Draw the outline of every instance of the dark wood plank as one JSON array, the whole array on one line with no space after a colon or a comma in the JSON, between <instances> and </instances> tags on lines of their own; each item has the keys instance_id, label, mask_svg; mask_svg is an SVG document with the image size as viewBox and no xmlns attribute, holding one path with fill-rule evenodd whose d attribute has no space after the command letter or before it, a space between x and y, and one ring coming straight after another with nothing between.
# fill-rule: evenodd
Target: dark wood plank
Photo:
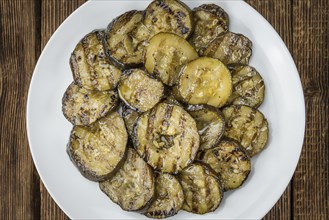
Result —
<instances>
[{"instance_id":1,"label":"dark wood plank","mask_svg":"<svg viewBox=\"0 0 329 220\"><path fill-rule=\"evenodd\" d=\"M37 34L38 24L36 18L37 5L32 1L17 1L0 1L0 117L0 153L1 157L0 164L1 173L0 178L0 195L1 199L0 208L0 219L39 219L40 201L39 182L39 178L34 168L28 145L26 130L25 116L26 102L30 80L37 56L36 51L39 40Z\"/></svg>"},{"instance_id":2,"label":"dark wood plank","mask_svg":"<svg viewBox=\"0 0 329 220\"><path fill-rule=\"evenodd\" d=\"M76 9L86 1L84 0L42 0L41 9L41 47L43 48L46 44L51 36L62 22ZM54 219L58 220L69 219L61 209L57 205L53 200L42 183L40 184L41 200L41 208L40 213L41 219L47 220Z\"/></svg>"},{"instance_id":3,"label":"dark wood plank","mask_svg":"<svg viewBox=\"0 0 329 220\"><path fill-rule=\"evenodd\" d=\"M293 51L292 44L292 30L291 26L292 22L292 6L291 1L288 0L272 1L245 0L252 6L261 14L267 19L279 34L287 46L290 51ZM284 193L276 204L271 210L271 211L263 218L267 220L274 219L291 219L291 207L292 203L291 198L291 183L287 188Z\"/></svg>"},{"instance_id":4,"label":"dark wood plank","mask_svg":"<svg viewBox=\"0 0 329 220\"><path fill-rule=\"evenodd\" d=\"M300 160L294 177L293 192L294 205L293 210L295 218L303 220L314 219L329 219L329 197L328 193L329 179L329 145L328 134L329 118L328 114L329 110L329 33L329 3L327 0L303 1L296 1L293 1L293 14L294 12L293 27L294 32L293 39L293 45L294 49L293 54L302 79L306 104L307 121L304 146Z\"/></svg>"}]
</instances>

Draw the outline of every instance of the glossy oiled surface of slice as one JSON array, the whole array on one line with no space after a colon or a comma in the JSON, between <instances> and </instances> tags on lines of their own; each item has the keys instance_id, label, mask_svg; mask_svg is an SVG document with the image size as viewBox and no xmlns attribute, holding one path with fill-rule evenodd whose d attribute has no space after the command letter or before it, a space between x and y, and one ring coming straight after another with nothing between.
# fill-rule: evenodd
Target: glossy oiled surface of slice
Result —
<instances>
[{"instance_id":1,"label":"glossy oiled surface of slice","mask_svg":"<svg viewBox=\"0 0 329 220\"><path fill-rule=\"evenodd\" d=\"M226 124L225 136L233 139L237 141L246 149L248 153L251 157L262 151L266 144L268 140L268 134L269 130L267 121L263 114L259 111L250 107L241 105L234 105L224 108L222 111L225 118Z\"/></svg>"},{"instance_id":2,"label":"glossy oiled surface of slice","mask_svg":"<svg viewBox=\"0 0 329 220\"><path fill-rule=\"evenodd\" d=\"M246 37L240 34L236 34L231 32L227 32L220 35L214 40L208 46L204 53L205 56L216 58L220 60L225 64L248 64L250 57L252 53L252 42Z\"/></svg>"},{"instance_id":3,"label":"glossy oiled surface of slice","mask_svg":"<svg viewBox=\"0 0 329 220\"><path fill-rule=\"evenodd\" d=\"M205 106L192 106L187 109L187 110L190 115L195 119L199 135L200 135L200 146L199 151L200 151L212 148L214 145L218 143L222 136L225 130L225 121L221 113L215 108L213 108Z\"/></svg>"},{"instance_id":4,"label":"glossy oiled surface of slice","mask_svg":"<svg viewBox=\"0 0 329 220\"><path fill-rule=\"evenodd\" d=\"M235 65L230 67L231 71L233 87L233 91L228 101L228 104L242 105L246 105L252 107L259 107L262 103L264 99L265 91L265 87L264 82L261 76L256 69L250 66L239 65Z\"/></svg>"},{"instance_id":5,"label":"glossy oiled surface of slice","mask_svg":"<svg viewBox=\"0 0 329 220\"><path fill-rule=\"evenodd\" d=\"M116 91L94 91L88 90L84 88L79 87L76 83L71 83L67 89L63 97L62 102L62 108L64 116L74 125L88 125L103 117L111 110L117 105L118 96Z\"/></svg>"},{"instance_id":6,"label":"glossy oiled surface of slice","mask_svg":"<svg viewBox=\"0 0 329 220\"><path fill-rule=\"evenodd\" d=\"M106 41L105 45L109 56L114 59L116 63L123 67L130 67L140 65L143 61L143 54L145 46L150 34L149 31L143 23L144 13L141 11L137 11L133 10L125 13L112 21L109 25L107 29L106 37Z\"/></svg>"},{"instance_id":7,"label":"glossy oiled surface of slice","mask_svg":"<svg viewBox=\"0 0 329 220\"><path fill-rule=\"evenodd\" d=\"M176 214L182 207L184 200L184 196L183 191L181 185L174 175L167 174L159 174L155 180L155 197L150 206L144 214L148 217L153 218L164 218L172 216Z\"/></svg>"},{"instance_id":8,"label":"glossy oiled surface of slice","mask_svg":"<svg viewBox=\"0 0 329 220\"><path fill-rule=\"evenodd\" d=\"M114 112L87 127L85 126L75 126L71 133L67 151L71 159L83 175L92 180L99 181L109 178L110 176L115 170L123 158L126 150L127 134L123 120L117 112Z\"/></svg>"},{"instance_id":9,"label":"glossy oiled surface of slice","mask_svg":"<svg viewBox=\"0 0 329 220\"><path fill-rule=\"evenodd\" d=\"M139 117L135 127L134 142L136 150L144 159L148 163L155 169L163 172L172 173L176 173L190 164L194 159L199 147L199 137L194 119L184 110L181 107L164 103L160 103L155 108Z\"/></svg>"},{"instance_id":10,"label":"glossy oiled surface of slice","mask_svg":"<svg viewBox=\"0 0 329 220\"><path fill-rule=\"evenodd\" d=\"M227 31L229 26L229 17L227 13L223 9L217 5L213 4L204 4L194 9L193 10L193 16L195 28L194 32L191 37L190 41L199 54L203 54L203 52L211 41L215 39L220 34Z\"/></svg>"},{"instance_id":11,"label":"glossy oiled surface of slice","mask_svg":"<svg viewBox=\"0 0 329 220\"><path fill-rule=\"evenodd\" d=\"M144 23L153 35L161 32L165 32L174 33L182 37L186 38L190 35L193 30L193 20L190 9L182 2L178 0L155 0L145 9L145 16Z\"/></svg>"},{"instance_id":12,"label":"glossy oiled surface of slice","mask_svg":"<svg viewBox=\"0 0 329 220\"><path fill-rule=\"evenodd\" d=\"M148 72L160 78L163 83L167 85L171 86L175 84L177 80L178 73L182 65L183 65L194 59L198 58L198 55L194 48L183 38L177 35L169 33L159 33L150 39L150 42L146 49L145 58L145 67Z\"/></svg>"},{"instance_id":13,"label":"glossy oiled surface of slice","mask_svg":"<svg viewBox=\"0 0 329 220\"><path fill-rule=\"evenodd\" d=\"M232 92L232 88L231 75L229 71L225 65L221 62L219 60L207 57L201 57L185 65L180 71L177 85L174 88L174 94L177 99L192 105L201 104L205 104L216 107L220 107L224 105L227 101Z\"/></svg>"},{"instance_id":14,"label":"glossy oiled surface of slice","mask_svg":"<svg viewBox=\"0 0 329 220\"><path fill-rule=\"evenodd\" d=\"M194 163L183 170L180 174L180 179L184 193L185 199L183 206L183 209L189 212L200 214L204 214L213 211L217 209L221 201L223 196L223 192L221 184L216 176L204 165L198 163Z\"/></svg>"},{"instance_id":15,"label":"glossy oiled surface of slice","mask_svg":"<svg viewBox=\"0 0 329 220\"><path fill-rule=\"evenodd\" d=\"M100 188L111 200L119 205L123 210L132 211L139 210L145 207L150 201L154 194L154 177L153 172L150 166L138 155L134 149L128 147L127 157L122 167L118 171L111 179L99 183Z\"/></svg>"},{"instance_id":16,"label":"glossy oiled surface of slice","mask_svg":"<svg viewBox=\"0 0 329 220\"><path fill-rule=\"evenodd\" d=\"M246 151L242 148L234 141L227 140L222 140L215 148L207 150L203 153L200 159L205 163L209 165L217 174L220 178L223 184L225 190L230 190L235 189L242 185L250 173L251 167L250 159Z\"/></svg>"},{"instance_id":17,"label":"glossy oiled surface of slice","mask_svg":"<svg viewBox=\"0 0 329 220\"><path fill-rule=\"evenodd\" d=\"M104 31L95 31L88 34L78 43L73 52L70 59L70 64L73 74L74 80L81 86L87 89L92 90L109 90L115 88L119 80L122 72L106 59L106 58L102 43L104 36Z\"/></svg>"},{"instance_id":18,"label":"glossy oiled surface of slice","mask_svg":"<svg viewBox=\"0 0 329 220\"><path fill-rule=\"evenodd\" d=\"M164 89L163 85L159 80L153 79L146 75L145 71L138 69L131 69L133 70L126 71L121 80L119 84L118 89L119 97L128 105L134 109L140 112L144 112L150 109L156 105L164 95Z\"/></svg>"}]
</instances>

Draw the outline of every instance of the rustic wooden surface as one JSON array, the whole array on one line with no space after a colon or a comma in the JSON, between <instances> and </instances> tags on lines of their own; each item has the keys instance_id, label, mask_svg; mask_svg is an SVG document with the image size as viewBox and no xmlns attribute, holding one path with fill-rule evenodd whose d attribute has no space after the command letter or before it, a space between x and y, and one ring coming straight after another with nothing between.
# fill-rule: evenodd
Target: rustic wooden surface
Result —
<instances>
[{"instance_id":1,"label":"rustic wooden surface","mask_svg":"<svg viewBox=\"0 0 329 220\"><path fill-rule=\"evenodd\" d=\"M83 0L0 0L0 157L1 184L0 189L0 219L69 219L66 215L59 209L47 192L36 171L30 154L27 140L25 118L25 108L29 84L33 70L42 49L55 30L68 15L86 1ZM271 23L286 43L295 60L302 81L305 97L307 119L304 147L295 175L281 198L264 219L299 219L312 220L329 219L329 197L328 193L329 181L329 142L328 137L329 113L329 0L246 0Z\"/></svg>"}]
</instances>

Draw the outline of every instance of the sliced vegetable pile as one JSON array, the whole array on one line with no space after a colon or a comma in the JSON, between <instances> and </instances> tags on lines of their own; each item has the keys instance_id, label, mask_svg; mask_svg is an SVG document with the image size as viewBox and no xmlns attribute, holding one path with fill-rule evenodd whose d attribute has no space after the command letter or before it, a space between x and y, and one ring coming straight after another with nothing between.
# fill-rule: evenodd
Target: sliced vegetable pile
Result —
<instances>
[{"instance_id":1,"label":"sliced vegetable pile","mask_svg":"<svg viewBox=\"0 0 329 220\"><path fill-rule=\"evenodd\" d=\"M236 189L244 183L251 170L251 158L263 150L268 140L268 121L257 108L263 103L265 86L260 74L255 68L248 65L252 50L252 43L247 37L229 31L229 15L220 7L213 4L204 4L192 10L179 0L155 0L143 11L128 11L111 22L106 30L99 30L89 33L78 43L71 56L70 63L74 80L67 89L62 100L62 109L66 119L74 125L67 148L67 152L71 160L83 175L90 180L99 182L100 189L114 202L126 211L139 211L149 218L165 218L177 214L180 209L193 213L202 214L215 211L219 207L225 191Z\"/></svg>"}]
</instances>

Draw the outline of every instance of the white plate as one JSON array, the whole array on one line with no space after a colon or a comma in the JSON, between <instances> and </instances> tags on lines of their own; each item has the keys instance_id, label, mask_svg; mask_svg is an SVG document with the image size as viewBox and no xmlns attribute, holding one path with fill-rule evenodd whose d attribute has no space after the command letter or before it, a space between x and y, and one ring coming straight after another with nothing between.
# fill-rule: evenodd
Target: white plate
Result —
<instances>
[{"instance_id":1,"label":"white plate","mask_svg":"<svg viewBox=\"0 0 329 220\"><path fill-rule=\"evenodd\" d=\"M61 99L66 88L72 80L72 76L69 65L69 57L78 41L86 34L94 29L105 28L112 19L126 11L133 9L143 10L150 1L121 1L89 1L82 6L66 19L54 34L43 51L36 66L30 86L27 108L27 128L30 147L34 162L42 180L51 195L56 202L69 217L75 219L125 219L144 218L138 213L122 211L120 207L111 202L99 189L97 183L89 181L81 176L69 159L66 153L66 146L72 125L63 117L61 110ZM265 101L260 109L268 119L270 127L270 134L268 146L263 152L252 160L252 172L242 188L225 194L224 199L219 209L212 213L204 215L198 215L180 211L174 219L260 219L271 209L285 189L291 179L299 158L303 142L305 123L305 112L302 88L297 70L290 54L280 37L266 20L256 11L246 3L242 1L213 1L228 11L230 18L230 30L246 35L253 43L253 55L250 63L263 75L266 86L266 94ZM191 8L211 1L185 1Z\"/></svg>"}]
</instances>

